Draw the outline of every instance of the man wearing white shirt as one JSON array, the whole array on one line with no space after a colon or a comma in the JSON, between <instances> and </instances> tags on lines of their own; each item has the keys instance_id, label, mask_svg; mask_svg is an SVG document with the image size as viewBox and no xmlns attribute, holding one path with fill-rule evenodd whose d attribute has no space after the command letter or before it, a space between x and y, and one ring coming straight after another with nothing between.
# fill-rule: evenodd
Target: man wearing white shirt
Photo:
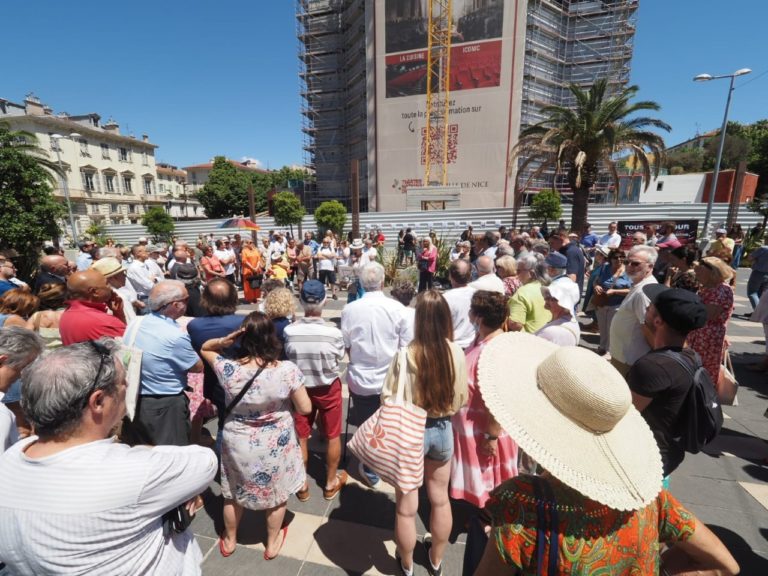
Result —
<instances>
[{"instance_id":1,"label":"man wearing white shirt","mask_svg":"<svg viewBox=\"0 0 768 576\"><path fill-rule=\"evenodd\" d=\"M106 338L56 349L29 366L23 376L22 400L27 415L37 434L14 445L0 457L0 551L10 573L16 576L36 576L50 574L133 574L200 575L201 551L190 530L178 533L164 530L163 515L183 504L192 514L203 504L198 496L212 480L219 466L212 450L197 446L130 447L116 442L112 435L125 414L126 381L116 342Z\"/></svg>"},{"instance_id":2,"label":"man wearing white shirt","mask_svg":"<svg viewBox=\"0 0 768 576\"><path fill-rule=\"evenodd\" d=\"M611 249L619 248L621 241L621 236L617 232L617 224L615 221L608 224L608 233L601 236L598 242L598 245Z\"/></svg>"},{"instance_id":3,"label":"man wearing white shirt","mask_svg":"<svg viewBox=\"0 0 768 576\"><path fill-rule=\"evenodd\" d=\"M214 250L214 254L219 260L224 267L224 271L227 279L234 284L235 282L235 256L234 252L231 248L229 238L225 236L225 238L216 242L216 250Z\"/></svg>"},{"instance_id":4,"label":"man wearing white shirt","mask_svg":"<svg viewBox=\"0 0 768 576\"><path fill-rule=\"evenodd\" d=\"M147 264L148 254L146 246L137 245L132 248L133 260L127 269L127 278L135 290L139 301L145 303L149 296L150 292L159 278L151 272L149 265Z\"/></svg>"},{"instance_id":5,"label":"man wearing white shirt","mask_svg":"<svg viewBox=\"0 0 768 576\"><path fill-rule=\"evenodd\" d=\"M327 282L332 288L332 299L337 301L338 297L337 293L338 287L335 272L336 252L331 246L331 238L327 236L322 239L322 244L317 253L318 271L319 280L324 286Z\"/></svg>"},{"instance_id":6,"label":"man wearing white shirt","mask_svg":"<svg viewBox=\"0 0 768 576\"><path fill-rule=\"evenodd\" d=\"M382 291L384 280L384 268L375 261L366 265L361 271L358 278L365 292L362 297L346 305L341 315L341 330L349 358L347 381L356 416L356 422L361 423L369 418L380 407L380 395L390 363L400 348L408 344L408 327L402 304L385 296ZM368 469L362 469L362 480L374 488L380 480L377 475Z\"/></svg>"},{"instance_id":7,"label":"man wearing white shirt","mask_svg":"<svg viewBox=\"0 0 768 576\"><path fill-rule=\"evenodd\" d=\"M478 257L476 261L477 279L468 285L475 290L492 291L492 292L505 293L504 283L496 274L495 264L493 259L488 256L484 255Z\"/></svg>"},{"instance_id":8,"label":"man wearing white shirt","mask_svg":"<svg viewBox=\"0 0 768 576\"><path fill-rule=\"evenodd\" d=\"M468 348L475 341L476 331L469 318L469 313L472 297L476 290L468 285L471 278L471 266L468 260L456 260L449 265L448 273L452 288L444 293L443 296L451 310L454 338L454 342L463 349Z\"/></svg>"},{"instance_id":9,"label":"man wearing white shirt","mask_svg":"<svg viewBox=\"0 0 768 576\"><path fill-rule=\"evenodd\" d=\"M159 281L165 278L165 274L160 261L161 251L160 247L156 246L149 246L147 250L149 257L146 262L149 267L150 271Z\"/></svg>"}]
</instances>

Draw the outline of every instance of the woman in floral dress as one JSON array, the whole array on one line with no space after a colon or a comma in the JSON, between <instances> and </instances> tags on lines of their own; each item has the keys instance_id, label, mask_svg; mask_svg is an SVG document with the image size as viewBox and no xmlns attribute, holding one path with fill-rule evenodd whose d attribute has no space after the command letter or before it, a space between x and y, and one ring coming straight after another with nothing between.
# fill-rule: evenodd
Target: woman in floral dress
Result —
<instances>
[{"instance_id":1,"label":"woman in floral dress","mask_svg":"<svg viewBox=\"0 0 768 576\"><path fill-rule=\"evenodd\" d=\"M219 540L220 553L226 557L235 552L237 529L244 509L266 510L267 534L264 556L269 561L278 555L287 535L287 526L283 526L287 499L304 486L305 470L291 412L292 407L301 414L309 413L311 404L303 384L305 378L294 363L278 360L281 350L272 322L262 312L252 312L245 320L241 328L227 337L208 340L201 348L201 355L213 368L224 391L228 407L247 384L253 379L252 385L226 418L223 431L221 488L224 499L224 531ZM219 355L221 351L233 345L241 335L240 348L244 357L232 360Z\"/></svg>"},{"instance_id":2,"label":"woman in floral dress","mask_svg":"<svg viewBox=\"0 0 768 576\"><path fill-rule=\"evenodd\" d=\"M729 265L717 257L704 257L695 268L696 277L701 286L698 293L707 310L707 322L705 326L690 333L687 340L688 345L700 355L704 366L709 373L713 383L717 382L725 348L726 327L734 308L734 296L733 289L728 284L733 272Z\"/></svg>"}]
</instances>

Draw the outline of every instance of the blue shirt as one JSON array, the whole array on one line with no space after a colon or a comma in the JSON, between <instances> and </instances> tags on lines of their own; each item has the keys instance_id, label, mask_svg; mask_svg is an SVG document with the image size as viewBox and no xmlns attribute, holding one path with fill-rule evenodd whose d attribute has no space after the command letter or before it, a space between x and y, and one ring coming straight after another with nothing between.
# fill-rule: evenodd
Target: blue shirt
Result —
<instances>
[{"instance_id":1,"label":"blue shirt","mask_svg":"<svg viewBox=\"0 0 768 576\"><path fill-rule=\"evenodd\" d=\"M582 237L581 244L586 248L591 248L595 247L599 240L599 236L595 234L590 232Z\"/></svg>"},{"instance_id":2,"label":"blue shirt","mask_svg":"<svg viewBox=\"0 0 768 576\"><path fill-rule=\"evenodd\" d=\"M602 268L599 276L595 283L600 285L604 290L613 289L628 289L632 287L633 283L625 272L614 279L610 263L605 263ZM626 296L624 295L612 295L608 297L608 306L619 306Z\"/></svg>"},{"instance_id":3,"label":"blue shirt","mask_svg":"<svg viewBox=\"0 0 768 576\"><path fill-rule=\"evenodd\" d=\"M187 330L194 350L199 353L202 346L207 340L226 336L238 329L243 323L245 316L234 314L222 316L213 316L196 318L188 323ZM206 362L204 366L204 377L203 384L204 396L209 399L219 408L223 410L225 406L225 395L211 366ZM234 358L239 350L238 345L225 350L223 355Z\"/></svg>"},{"instance_id":4,"label":"blue shirt","mask_svg":"<svg viewBox=\"0 0 768 576\"><path fill-rule=\"evenodd\" d=\"M153 312L148 315L139 317L127 327L123 342L130 343L139 324L138 332L135 337L134 346L142 351L140 395L172 395L181 393L187 385L187 372L200 360L192 345L189 335L183 332L175 320Z\"/></svg>"},{"instance_id":5,"label":"blue shirt","mask_svg":"<svg viewBox=\"0 0 768 576\"><path fill-rule=\"evenodd\" d=\"M310 246L312 251L313 256L317 254L319 248L319 244L314 240L312 240L306 241L305 239L304 244Z\"/></svg>"},{"instance_id":6,"label":"blue shirt","mask_svg":"<svg viewBox=\"0 0 768 576\"><path fill-rule=\"evenodd\" d=\"M751 252L749 257L752 263L752 270L764 273L768 273L768 246L762 246Z\"/></svg>"},{"instance_id":7,"label":"blue shirt","mask_svg":"<svg viewBox=\"0 0 768 576\"><path fill-rule=\"evenodd\" d=\"M18 286L8 281L2 280L0 280L0 296L6 293L7 291L18 288Z\"/></svg>"},{"instance_id":8,"label":"blue shirt","mask_svg":"<svg viewBox=\"0 0 768 576\"><path fill-rule=\"evenodd\" d=\"M93 258L91 254L80 251L76 259L77 270L80 271L87 270L91 265L93 261Z\"/></svg>"}]
</instances>

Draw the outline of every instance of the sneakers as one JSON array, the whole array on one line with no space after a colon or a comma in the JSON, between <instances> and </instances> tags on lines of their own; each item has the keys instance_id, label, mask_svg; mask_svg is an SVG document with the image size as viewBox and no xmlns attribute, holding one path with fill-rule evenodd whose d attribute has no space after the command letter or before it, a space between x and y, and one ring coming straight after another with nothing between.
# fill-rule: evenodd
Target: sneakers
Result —
<instances>
[{"instance_id":1,"label":"sneakers","mask_svg":"<svg viewBox=\"0 0 768 576\"><path fill-rule=\"evenodd\" d=\"M358 462L358 470L359 476L362 482L368 487L373 490L377 490L381 480L374 474L366 471L362 462ZM374 482L371 478L372 474L376 479Z\"/></svg>"},{"instance_id":2,"label":"sneakers","mask_svg":"<svg viewBox=\"0 0 768 576\"><path fill-rule=\"evenodd\" d=\"M442 576L442 564L436 568L433 564L429 553L432 545L432 540L431 533L427 532L424 536L422 540L423 545L427 553L428 565L428 571L431 576Z\"/></svg>"}]
</instances>

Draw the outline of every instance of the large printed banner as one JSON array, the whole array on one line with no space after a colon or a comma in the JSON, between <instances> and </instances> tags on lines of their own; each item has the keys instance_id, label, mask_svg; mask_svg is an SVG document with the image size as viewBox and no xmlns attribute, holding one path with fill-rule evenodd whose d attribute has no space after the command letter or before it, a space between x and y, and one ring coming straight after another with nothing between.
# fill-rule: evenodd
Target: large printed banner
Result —
<instances>
[{"instance_id":1,"label":"large printed banner","mask_svg":"<svg viewBox=\"0 0 768 576\"><path fill-rule=\"evenodd\" d=\"M453 0L448 131L448 185L461 188L461 208L503 206L507 192L511 203L511 186L507 174L507 158L510 146L516 140L519 122L520 77L516 79L514 60L521 61L523 48L525 3L521 0ZM381 211L405 210L408 187L423 186L426 135L427 35L428 21L427 0L375 0L376 88L375 102L377 145L377 182ZM523 36L515 47L515 26Z\"/></svg>"},{"instance_id":2,"label":"large printed banner","mask_svg":"<svg viewBox=\"0 0 768 576\"><path fill-rule=\"evenodd\" d=\"M627 250L632 247L632 235L637 232L643 232L646 226L656 226L657 230L662 222L667 220L625 220L617 222L617 231L621 236L622 240L620 246L623 250ZM698 219L691 219L687 220L679 220L675 221L675 234L678 240L684 245L691 243L695 245L697 239Z\"/></svg>"}]
</instances>

